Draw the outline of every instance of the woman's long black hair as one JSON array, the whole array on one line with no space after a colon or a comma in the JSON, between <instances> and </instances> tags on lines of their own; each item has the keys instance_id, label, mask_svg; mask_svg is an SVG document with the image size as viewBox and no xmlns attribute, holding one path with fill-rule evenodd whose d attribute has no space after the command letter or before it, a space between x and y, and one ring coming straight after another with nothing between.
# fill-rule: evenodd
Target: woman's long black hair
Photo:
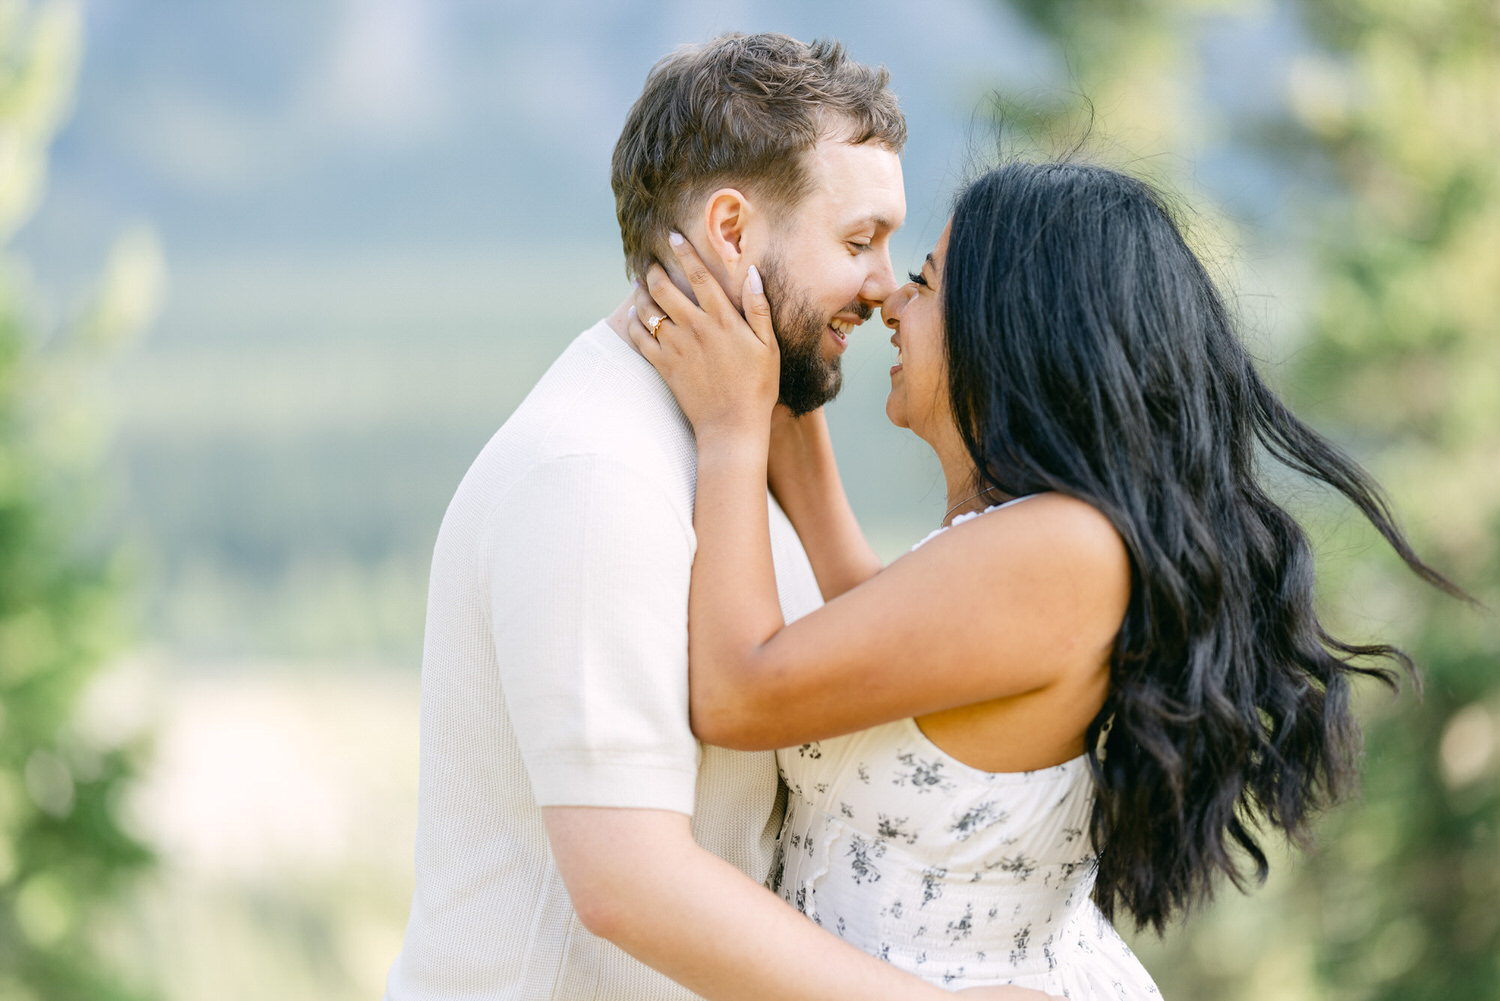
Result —
<instances>
[{"instance_id":1,"label":"woman's long black hair","mask_svg":"<svg viewBox=\"0 0 1500 1001\"><path fill-rule=\"evenodd\" d=\"M1132 593L1112 654L1110 696L1087 732L1090 754L1111 717L1103 755L1092 758L1098 793L1090 832L1101 851L1094 899L1108 917L1123 909L1160 932L1170 918L1210 895L1216 873L1245 885L1234 844L1248 854L1258 879L1268 870L1256 829L1265 821L1305 844L1312 814L1353 787L1360 735L1350 704L1350 676L1367 674L1393 685L1397 673L1369 662L1384 658L1411 672L1411 660L1390 645L1346 643L1325 632L1315 611L1313 558L1301 526L1263 490L1257 467L1261 452L1339 491L1353 503L1420 577L1450 593L1462 593L1415 555L1370 476L1298 419L1260 379L1205 268L1189 249L1160 197L1144 183L1106 168L1074 163L1014 163L994 169L967 188L956 203L942 279L950 396L954 416L983 485L1013 496L1051 490L1082 498L1110 518L1130 552Z\"/></svg>"}]
</instances>

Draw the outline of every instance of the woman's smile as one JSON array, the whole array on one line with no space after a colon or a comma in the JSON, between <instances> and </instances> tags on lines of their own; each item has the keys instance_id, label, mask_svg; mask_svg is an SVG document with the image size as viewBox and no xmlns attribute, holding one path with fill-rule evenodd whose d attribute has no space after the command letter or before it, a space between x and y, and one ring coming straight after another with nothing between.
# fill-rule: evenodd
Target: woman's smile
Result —
<instances>
[{"instance_id":1,"label":"woman's smile","mask_svg":"<svg viewBox=\"0 0 1500 1001\"><path fill-rule=\"evenodd\" d=\"M946 256L950 227L946 225L931 254L926 256L920 272L911 273L909 282L891 295L881 306L883 321L892 331L890 341L896 352L895 364L890 369L891 387L886 406L887 417L897 426L910 429L931 443L947 424L946 371L942 344L943 330L939 285Z\"/></svg>"}]
</instances>

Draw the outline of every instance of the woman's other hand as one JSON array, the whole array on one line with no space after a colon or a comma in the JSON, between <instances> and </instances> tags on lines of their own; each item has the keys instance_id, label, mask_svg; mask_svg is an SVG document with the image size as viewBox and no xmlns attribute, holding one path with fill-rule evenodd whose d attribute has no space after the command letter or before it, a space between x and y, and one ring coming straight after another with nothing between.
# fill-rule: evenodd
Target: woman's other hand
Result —
<instances>
[{"instance_id":1,"label":"woman's other hand","mask_svg":"<svg viewBox=\"0 0 1500 1001\"><path fill-rule=\"evenodd\" d=\"M831 477L837 476L827 422L822 407L800 417L793 417L786 406L779 404L773 410L770 426L769 484L783 506L809 492L830 489Z\"/></svg>"},{"instance_id":2,"label":"woman's other hand","mask_svg":"<svg viewBox=\"0 0 1500 1001\"><path fill-rule=\"evenodd\" d=\"M766 435L779 390L779 349L758 270L751 265L742 289L743 317L688 242L674 233L671 244L699 304L695 305L670 279L660 265L652 265L628 318L628 334L635 347L654 366L668 384L699 438L720 431L752 430Z\"/></svg>"}]
</instances>

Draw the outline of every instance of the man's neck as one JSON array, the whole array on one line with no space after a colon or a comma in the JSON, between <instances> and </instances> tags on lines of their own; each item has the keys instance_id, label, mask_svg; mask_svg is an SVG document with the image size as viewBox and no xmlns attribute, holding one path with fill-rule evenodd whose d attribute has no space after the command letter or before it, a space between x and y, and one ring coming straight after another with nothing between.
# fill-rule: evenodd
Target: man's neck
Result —
<instances>
[{"instance_id":1,"label":"man's neck","mask_svg":"<svg viewBox=\"0 0 1500 1001\"><path fill-rule=\"evenodd\" d=\"M628 324L628 311L633 302L633 292L628 294L615 310L606 318L606 322L615 333L623 341L635 351L635 346L631 341L627 332Z\"/></svg>"}]
</instances>

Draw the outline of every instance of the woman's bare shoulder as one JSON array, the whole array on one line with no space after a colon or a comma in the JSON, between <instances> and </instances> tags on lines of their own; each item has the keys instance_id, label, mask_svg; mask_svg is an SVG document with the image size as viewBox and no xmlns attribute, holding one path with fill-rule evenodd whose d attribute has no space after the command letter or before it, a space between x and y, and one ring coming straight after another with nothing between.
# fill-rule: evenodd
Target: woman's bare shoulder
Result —
<instances>
[{"instance_id":1,"label":"woman's bare shoulder","mask_svg":"<svg viewBox=\"0 0 1500 1001\"><path fill-rule=\"evenodd\" d=\"M953 542L962 543L967 559L990 563L991 572L1008 576L1021 574L1040 588L1053 592L1070 604L1081 600L1094 605L1101 616L1117 625L1129 598L1131 560L1123 537L1108 516L1087 501L1058 492L1048 492L984 515L959 528L969 531L945 533L955 536Z\"/></svg>"}]
</instances>

